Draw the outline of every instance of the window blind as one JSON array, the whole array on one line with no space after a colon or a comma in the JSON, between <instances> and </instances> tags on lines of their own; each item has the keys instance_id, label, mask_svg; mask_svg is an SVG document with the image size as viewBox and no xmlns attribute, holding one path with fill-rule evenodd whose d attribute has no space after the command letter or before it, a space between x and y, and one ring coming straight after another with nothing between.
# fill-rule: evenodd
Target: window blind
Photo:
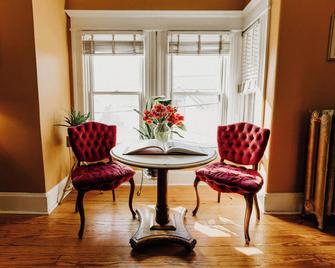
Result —
<instances>
[{"instance_id":1,"label":"window blind","mask_svg":"<svg viewBox=\"0 0 335 268\"><path fill-rule=\"evenodd\" d=\"M115 33L109 34L103 33L85 34L82 36L83 54L100 55L122 55L143 54L143 35L139 32L132 33Z\"/></svg>"},{"instance_id":2,"label":"window blind","mask_svg":"<svg viewBox=\"0 0 335 268\"><path fill-rule=\"evenodd\" d=\"M169 32L169 53L175 54L186 55L192 55L221 54L229 54L230 48L230 36L229 32L213 33L200 33L192 32L194 33L173 32Z\"/></svg>"},{"instance_id":3,"label":"window blind","mask_svg":"<svg viewBox=\"0 0 335 268\"><path fill-rule=\"evenodd\" d=\"M260 23L261 22L257 21L246 30L242 34L242 74L241 79L240 92L255 91L258 87L258 78L260 58Z\"/></svg>"}]
</instances>

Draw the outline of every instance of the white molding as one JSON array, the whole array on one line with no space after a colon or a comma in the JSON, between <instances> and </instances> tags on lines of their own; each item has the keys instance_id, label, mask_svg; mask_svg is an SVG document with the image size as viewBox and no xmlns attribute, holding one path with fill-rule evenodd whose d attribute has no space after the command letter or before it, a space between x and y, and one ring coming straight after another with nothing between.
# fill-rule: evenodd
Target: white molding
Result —
<instances>
[{"instance_id":1,"label":"white molding","mask_svg":"<svg viewBox=\"0 0 335 268\"><path fill-rule=\"evenodd\" d=\"M58 204L58 200L65 186L68 177L66 177L46 193L36 193L14 192L0 192L0 214L39 214L46 215L50 214L56 208Z\"/></svg>"},{"instance_id":2,"label":"white molding","mask_svg":"<svg viewBox=\"0 0 335 268\"><path fill-rule=\"evenodd\" d=\"M68 177L66 177L56 185L46 193L47 202L48 214L52 214L50 213L57 207L59 203L59 199L61 198L63 191L66 186L66 184ZM65 193L64 198L71 192L69 191Z\"/></svg>"},{"instance_id":3,"label":"white molding","mask_svg":"<svg viewBox=\"0 0 335 268\"><path fill-rule=\"evenodd\" d=\"M66 10L66 12L71 19L71 31L98 30L223 30L240 29L242 24L242 11L160 11L156 10L148 11L120 10Z\"/></svg>"},{"instance_id":4,"label":"white molding","mask_svg":"<svg viewBox=\"0 0 335 268\"><path fill-rule=\"evenodd\" d=\"M264 200L264 213L267 214L301 214L303 205L303 193L265 193Z\"/></svg>"},{"instance_id":5,"label":"white molding","mask_svg":"<svg viewBox=\"0 0 335 268\"><path fill-rule=\"evenodd\" d=\"M34 193L12 192L0 192L0 213L3 214L47 214L47 202L45 193Z\"/></svg>"},{"instance_id":6,"label":"white molding","mask_svg":"<svg viewBox=\"0 0 335 268\"><path fill-rule=\"evenodd\" d=\"M270 8L271 5L270 0L253 0L249 2L249 3L244 9L242 12L242 19L243 17L242 25L243 31L247 28L252 24L259 18L265 14Z\"/></svg>"}]
</instances>

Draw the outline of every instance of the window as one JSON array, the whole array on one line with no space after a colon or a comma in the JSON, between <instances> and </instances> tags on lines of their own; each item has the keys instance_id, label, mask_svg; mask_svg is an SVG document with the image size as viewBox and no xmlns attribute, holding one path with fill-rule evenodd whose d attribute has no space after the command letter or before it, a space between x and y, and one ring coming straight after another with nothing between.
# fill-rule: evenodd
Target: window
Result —
<instances>
[{"instance_id":1,"label":"window","mask_svg":"<svg viewBox=\"0 0 335 268\"><path fill-rule=\"evenodd\" d=\"M254 122L255 112L255 105L256 95L259 88L259 78L260 56L260 24L259 20L258 20L242 33L242 75L240 87L241 101L241 112L242 120L250 122Z\"/></svg>"},{"instance_id":2,"label":"window","mask_svg":"<svg viewBox=\"0 0 335 268\"><path fill-rule=\"evenodd\" d=\"M96 33L83 35L83 46L85 77L89 106L90 111L94 120L100 122L117 125L117 129L118 137L122 137L123 140L131 140L138 137L134 128L140 126L139 117L134 111L134 109L140 109L143 92L143 80L144 74L143 67L144 63L143 46L143 35L137 31L133 33L120 33L102 34Z\"/></svg>"},{"instance_id":3,"label":"window","mask_svg":"<svg viewBox=\"0 0 335 268\"><path fill-rule=\"evenodd\" d=\"M162 93L172 97L174 103L185 117L187 131L182 134L186 140L211 145L216 145L216 138L217 126L226 122L226 113L227 105L222 99L226 100L230 46L230 32L165 32L165 39L158 41L159 35L155 32L141 32L83 33L82 38L83 59L84 67L84 82L86 90L87 105L95 121L117 125L119 140L129 141L138 139L138 134L134 128L138 128L141 123L140 118L134 109L142 110L144 99ZM170 86L159 92L157 85L159 71L164 69L169 70L162 79L170 81ZM167 61L157 61L158 51L169 56ZM160 37L164 36L160 31ZM156 80L154 84L149 83Z\"/></svg>"},{"instance_id":4,"label":"window","mask_svg":"<svg viewBox=\"0 0 335 268\"><path fill-rule=\"evenodd\" d=\"M181 134L189 141L212 145L216 145L216 140L217 126L222 123L225 123L225 111L227 107L223 107L222 96L223 98L227 90L226 85L227 81L226 76L229 57L229 33L177 33L171 32L169 36L170 69L171 83L171 91L173 100L185 117L187 131Z\"/></svg>"}]
</instances>

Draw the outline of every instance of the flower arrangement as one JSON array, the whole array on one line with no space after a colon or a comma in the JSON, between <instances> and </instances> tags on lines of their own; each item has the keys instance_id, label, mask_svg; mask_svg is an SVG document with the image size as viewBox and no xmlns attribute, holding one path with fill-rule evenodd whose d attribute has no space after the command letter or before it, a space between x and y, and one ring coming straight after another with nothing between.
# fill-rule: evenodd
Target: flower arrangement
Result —
<instances>
[{"instance_id":1,"label":"flower arrangement","mask_svg":"<svg viewBox=\"0 0 335 268\"><path fill-rule=\"evenodd\" d=\"M150 111L148 110L144 110L144 113L143 120L150 125L151 124L155 123L156 125L160 123L168 123L169 127L171 127L175 125L178 127L182 128L184 125L184 118L181 114L177 113L177 108L169 105L166 106L161 103L156 103Z\"/></svg>"},{"instance_id":2,"label":"flower arrangement","mask_svg":"<svg viewBox=\"0 0 335 268\"><path fill-rule=\"evenodd\" d=\"M140 134L142 139L151 139L155 138L159 139L159 133L166 132L168 127L171 132L176 134L181 137L183 137L177 130L173 130L173 127L177 127L178 129L185 130L184 120L184 116L177 112L178 108L171 105L172 101L169 99L165 99L161 97L156 97L147 101L143 114L137 110L136 110L142 117L144 122L144 126L137 130ZM169 133L165 134L169 136Z\"/></svg>"}]
</instances>

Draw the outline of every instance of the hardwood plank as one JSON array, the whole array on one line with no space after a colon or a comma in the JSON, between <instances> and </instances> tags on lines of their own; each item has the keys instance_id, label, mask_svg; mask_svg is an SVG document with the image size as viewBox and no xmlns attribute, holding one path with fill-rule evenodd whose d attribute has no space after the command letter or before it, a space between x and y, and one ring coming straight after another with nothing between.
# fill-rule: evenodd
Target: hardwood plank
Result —
<instances>
[{"instance_id":1,"label":"hardwood plank","mask_svg":"<svg viewBox=\"0 0 335 268\"><path fill-rule=\"evenodd\" d=\"M185 222L189 231L198 240L194 252L188 253L180 246L171 244L165 244L153 245L139 252L133 252L128 242L131 236L138 228L138 220L132 220L127 203L129 187L120 187L116 192L116 202L112 202L112 192L89 192L85 198L86 226L83 240L77 240L77 233L79 226L79 215L74 213L75 192L71 193L60 207L56 209L52 215L46 216L18 215L0 215L0 267L71 266L159 267L189 267L303 267L328 267L335 266L335 229L333 225L327 232L321 232L315 228L315 222L309 218L305 219L298 216L280 216L262 215L261 220L257 222L254 214L250 225L251 243L250 247L244 247L243 228L243 221L245 205L243 197L232 194L223 194L220 205L216 201L216 193L204 186L199 187L201 202L197 217L192 217L190 212L196 203L193 188L185 186L174 186L169 188L169 203L171 207L182 205L189 210ZM135 196L134 206L146 205L155 203L156 188L151 186L145 186L140 197Z\"/></svg>"}]
</instances>

